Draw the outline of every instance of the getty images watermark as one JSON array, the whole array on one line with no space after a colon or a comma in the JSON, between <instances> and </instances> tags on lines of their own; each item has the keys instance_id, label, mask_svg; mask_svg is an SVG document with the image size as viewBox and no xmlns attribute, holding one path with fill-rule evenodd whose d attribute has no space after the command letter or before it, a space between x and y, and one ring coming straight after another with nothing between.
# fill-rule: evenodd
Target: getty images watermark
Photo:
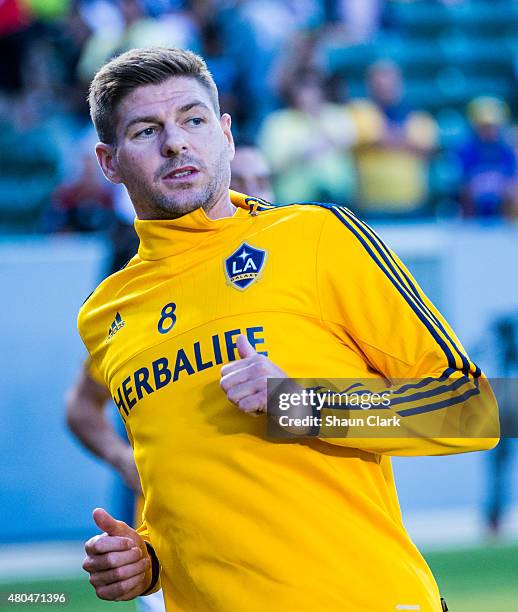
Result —
<instances>
[{"instance_id":1,"label":"getty images watermark","mask_svg":"<svg viewBox=\"0 0 518 612\"><path fill-rule=\"evenodd\" d=\"M321 427L324 423L328 426L365 426L369 427L392 426L399 426L401 419L397 416L382 417L378 414L364 415L360 413L354 416L346 416L335 411L322 417L322 409L328 409L341 410L348 409L356 411L360 410L365 411L390 407L392 392L389 390L382 393L370 392L354 392L325 390L319 387L290 392L279 392L278 397L278 409L285 414L278 414L278 424L282 427ZM296 416L289 413L298 407L311 409L311 414L301 415Z\"/></svg>"},{"instance_id":2,"label":"getty images watermark","mask_svg":"<svg viewBox=\"0 0 518 612\"><path fill-rule=\"evenodd\" d=\"M345 437L408 437L431 438L496 437L500 436L499 417L492 385L498 390L502 388L501 381L489 381L482 377L476 378L468 374L452 374L448 371L443 376L389 381L381 378L357 379L268 379L267 434L272 437L315 436L322 438ZM518 398L518 388L512 392L505 395ZM516 436L516 432L509 431L501 435Z\"/></svg>"}]
</instances>

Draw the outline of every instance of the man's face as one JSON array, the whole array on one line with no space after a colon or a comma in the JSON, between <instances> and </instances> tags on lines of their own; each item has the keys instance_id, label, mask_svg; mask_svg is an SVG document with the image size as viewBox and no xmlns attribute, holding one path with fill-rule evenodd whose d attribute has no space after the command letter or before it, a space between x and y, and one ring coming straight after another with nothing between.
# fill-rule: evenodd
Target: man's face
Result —
<instances>
[{"instance_id":1,"label":"man's face","mask_svg":"<svg viewBox=\"0 0 518 612\"><path fill-rule=\"evenodd\" d=\"M236 149L234 158L231 164L231 188L247 195L259 197L269 201L273 200L270 171L267 163L264 157L259 150L251 146L241 146Z\"/></svg>"},{"instance_id":2,"label":"man's face","mask_svg":"<svg viewBox=\"0 0 518 612\"><path fill-rule=\"evenodd\" d=\"M382 104L390 105L399 102L402 96L403 90L403 86L401 74L395 66L374 67L369 75L369 87L371 94L375 100Z\"/></svg>"},{"instance_id":3,"label":"man's face","mask_svg":"<svg viewBox=\"0 0 518 612\"><path fill-rule=\"evenodd\" d=\"M324 95L321 85L315 81L310 80L297 85L294 91L294 100L296 108L308 114L318 113L321 105L324 101Z\"/></svg>"},{"instance_id":4,"label":"man's face","mask_svg":"<svg viewBox=\"0 0 518 612\"><path fill-rule=\"evenodd\" d=\"M172 77L160 84L139 86L121 100L116 113L116 145L98 144L96 150L101 167L109 180L126 185L139 219L161 219L176 218L201 207L207 212L227 194L230 181L230 162L234 154L229 115L217 117L207 91L194 77Z\"/></svg>"}]
</instances>

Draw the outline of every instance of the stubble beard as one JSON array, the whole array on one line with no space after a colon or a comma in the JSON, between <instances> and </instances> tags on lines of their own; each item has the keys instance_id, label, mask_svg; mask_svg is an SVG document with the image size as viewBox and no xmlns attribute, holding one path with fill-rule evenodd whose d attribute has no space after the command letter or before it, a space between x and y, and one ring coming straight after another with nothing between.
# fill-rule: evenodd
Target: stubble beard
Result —
<instances>
[{"instance_id":1,"label":"stubble beard","mask_svg":"<svg viewBox=\"0 0 518 612\"><path fill-rule=\"evenodd\" d=\"M208 172L210 178L206 184L194 189L188 183L180 184L169 194L163 192L154 186L149 186L134 176L132 182L125 182L131 199L139 216L145 218L139 211L144 209L146 219L174 219L201 208L207 213L215 206L223 192L228 190L230 182L230 165L224 151L222 151L216 163L212 172ZM182 162L178 167L189 164Z\"/></svg>"}]
</instances>

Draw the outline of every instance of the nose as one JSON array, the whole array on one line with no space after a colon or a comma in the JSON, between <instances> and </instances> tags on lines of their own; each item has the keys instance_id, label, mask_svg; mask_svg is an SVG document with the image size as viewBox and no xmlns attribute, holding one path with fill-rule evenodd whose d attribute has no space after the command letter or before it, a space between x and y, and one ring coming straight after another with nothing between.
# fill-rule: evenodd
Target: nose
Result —
<instances>
[{"instance_id":1,"label":"nose","mask_svg":"<svg viewBox=\"0 0 518 612\"><path fill-rule=\"evenodd\" d=\"M165 157L172 157L188 151L188 146L185 137L184 130L175 125L165 126L163 133L163 137L161 145L161 154Z\"/></svg>"}]
</instances>

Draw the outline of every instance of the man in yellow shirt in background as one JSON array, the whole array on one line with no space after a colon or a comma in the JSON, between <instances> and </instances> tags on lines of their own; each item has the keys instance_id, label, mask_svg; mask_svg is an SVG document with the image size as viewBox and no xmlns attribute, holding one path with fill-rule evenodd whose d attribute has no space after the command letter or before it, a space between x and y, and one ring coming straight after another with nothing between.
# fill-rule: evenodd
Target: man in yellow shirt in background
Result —
<instances>
[{"instance_id":1,"label":"man in yellow shirt in background","mask_svg":"<svg viewBox=\"0 0 518 612\"><path fill-rule=\"evenodd\" d=\"M349 202L356 196L356 176L351 149L358 141L356 127L347 106L334 103L327 99L322 79L317 73L305 72L296 76L286 90L286 107L274 111L265 118L258 133L258 144L270 163L274 177L274 188L279 202L286 203L294 201L329 201L342 203Z\"/></svg>"},{"instance_id":2,"label":"man in yellow shirt in background","mask_svg":"<svg viewBox=\"0 0 518 612\"><path fill-rule=\"evenodd\" d=\"M381 385L400 378L415 382L394 387L395 403L388 413L418 432L430 415L459 423L473 404L491 424L497 421L494 398L478 367L470 361L449 326L417 286L405 267L371 230L344 207L309 203L275 207L262 200L228 190L234 148L229 114L220 115L216 87L201 57L181 50L151 49L127 52L102 67L91 85L91 114L101 141L95 149L106 178L126 186L136 210L140 250L124 269L103 281L80 309L79 331L117 406L131 442L145 498L142 526L136 531L97 508L93 520L105 532L87 541L84 566L100 599L127 600L153 591L161 582L168 611L263 611L266 605L277 610L375 612L408 609L437 612L444 608L431 572L403 528L389 455L445 454L490 448L497 442L493 436L348 437L329 437L326 427L299 428L295 439L271 439L266 436L267 379L293 377L371 379ZM298 415L311 416L304 407Z\"/></svg>"},{"instance_id":3,"label":"man in yellow shirt in background","mask_svg":"<svg viewBox=\"0 0 518 612\"><path fill-rule=\"evenodd\" d=\"M348 107L358 129L358 139L354 152L358 176L358 209L362 214L374 216L395 216L407 217L422 213L427 203L429 158L438 143L438 130L434 119L427 113L408 108L403 101L404 89L403 77L398 66L390 60L380 60L368 68L366 87L370 98L354 100Z\"/></svg>"}]
</instances>

